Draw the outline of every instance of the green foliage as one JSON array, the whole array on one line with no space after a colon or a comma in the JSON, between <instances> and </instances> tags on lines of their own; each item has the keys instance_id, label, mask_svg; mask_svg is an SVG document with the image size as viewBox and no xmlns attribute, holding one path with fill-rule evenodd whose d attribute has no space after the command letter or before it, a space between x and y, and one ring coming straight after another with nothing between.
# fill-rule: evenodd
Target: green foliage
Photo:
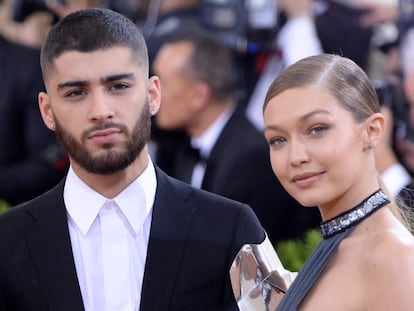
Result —
<instances>
[{"instance_id":1,"label":"green foliage","mask_svg":"<svg viewBox=\"0 0 414 311\"><path fill-rule=\"evenodd\" d=\"M281 261L286 269L292 271L299 271L302 267L309 256L314 249L321 240L322 238L319 227L318 229L312 229L306 232L302 238L291 240L281 241L275 245L275 249Z\"/></svg>"},{"instance_id":2,"label":"green foliage","mask_svg":"<svg viewBox=\"0 0 414 311\"><path fill-rule=\"evenodd\" d=\"M8 203L3 200L0 200L0 214L11 208L11 207Z\"/></svg>"}]
</instances>

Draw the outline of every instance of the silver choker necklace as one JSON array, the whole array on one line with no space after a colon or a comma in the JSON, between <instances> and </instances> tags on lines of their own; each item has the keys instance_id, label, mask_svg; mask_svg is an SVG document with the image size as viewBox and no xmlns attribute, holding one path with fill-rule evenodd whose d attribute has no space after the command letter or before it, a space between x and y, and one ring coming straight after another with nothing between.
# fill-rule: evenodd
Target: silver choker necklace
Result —
<instances>
[{"instance_id":1,"label":"silver choker necklace","mask_svg":"<svg viewBox=\"0 0 414 311\"><path fill-rule=\"evenodd\" d=\"M320 224L323 239L327 239L348 229L355 226L370 215L377 210L390 202L387 196L383 191L384 190L379 189L368 197L362 202L353 208L329 220L325 221Z\"/></svg>"}]
</instances>

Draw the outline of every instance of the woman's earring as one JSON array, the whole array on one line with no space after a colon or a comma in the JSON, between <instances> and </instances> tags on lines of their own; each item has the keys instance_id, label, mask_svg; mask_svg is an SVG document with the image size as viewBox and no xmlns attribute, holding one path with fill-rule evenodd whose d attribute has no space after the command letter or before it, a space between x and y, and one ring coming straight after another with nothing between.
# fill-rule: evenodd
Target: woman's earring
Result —
<instances>
[{"instance_id":1,"label":"woman's earring","mask_svg":"<svg viewBox=\"0 0 414 311\"><path fill-rule=\"evenodd\" d=\"M368 149L372 149L374 147L374 143L373 142L369 142L367 146Z\"/></svg>"}]
</instances>

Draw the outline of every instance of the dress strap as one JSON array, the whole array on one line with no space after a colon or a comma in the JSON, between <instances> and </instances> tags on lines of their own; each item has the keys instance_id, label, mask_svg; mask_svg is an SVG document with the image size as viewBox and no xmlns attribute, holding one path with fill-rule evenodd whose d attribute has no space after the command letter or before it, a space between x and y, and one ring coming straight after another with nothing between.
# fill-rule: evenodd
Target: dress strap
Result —
<instances>
[{"instance_id":1,"label":"dress strap","mask_svg":"<svg viewBox=\"0 0 414 311\"><path fill-rule=\"evenodd\" d=\"M285 295L279 304L275 311L293 311L297 310L299 306L328 263L332 255L335 251L342 240L351 232L353 228L342 232L329 239L322 240L317 246L302 268L299 272L296 278L289 288Z\"/></svg>"}]
</instances>

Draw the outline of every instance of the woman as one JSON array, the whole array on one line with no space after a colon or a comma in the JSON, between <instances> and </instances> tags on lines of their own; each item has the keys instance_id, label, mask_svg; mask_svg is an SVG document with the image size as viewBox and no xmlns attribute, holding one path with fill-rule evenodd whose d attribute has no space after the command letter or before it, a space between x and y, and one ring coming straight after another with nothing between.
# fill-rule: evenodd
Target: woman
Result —
<instances>
[{"instance_id":1,"label":"woman","mask_svg":"<svg viewBox=\"0 0 414 311\"><path fill-rule=\"evenodd\" d=\"M323 240L314 251L279 305L277 310L376 310L414 310L414 239L396 204L388 197L376 170L374 149L384 133L385 121L379 110L378 99L368 77L352 60L338 56L326 54L306 58L292 65L279 75L269 88L264 105L265 136L270 146L270 155L273 171L288 192L304 206L318 206L323 220L321 227Z\"/></svg>"}]
</instances>

